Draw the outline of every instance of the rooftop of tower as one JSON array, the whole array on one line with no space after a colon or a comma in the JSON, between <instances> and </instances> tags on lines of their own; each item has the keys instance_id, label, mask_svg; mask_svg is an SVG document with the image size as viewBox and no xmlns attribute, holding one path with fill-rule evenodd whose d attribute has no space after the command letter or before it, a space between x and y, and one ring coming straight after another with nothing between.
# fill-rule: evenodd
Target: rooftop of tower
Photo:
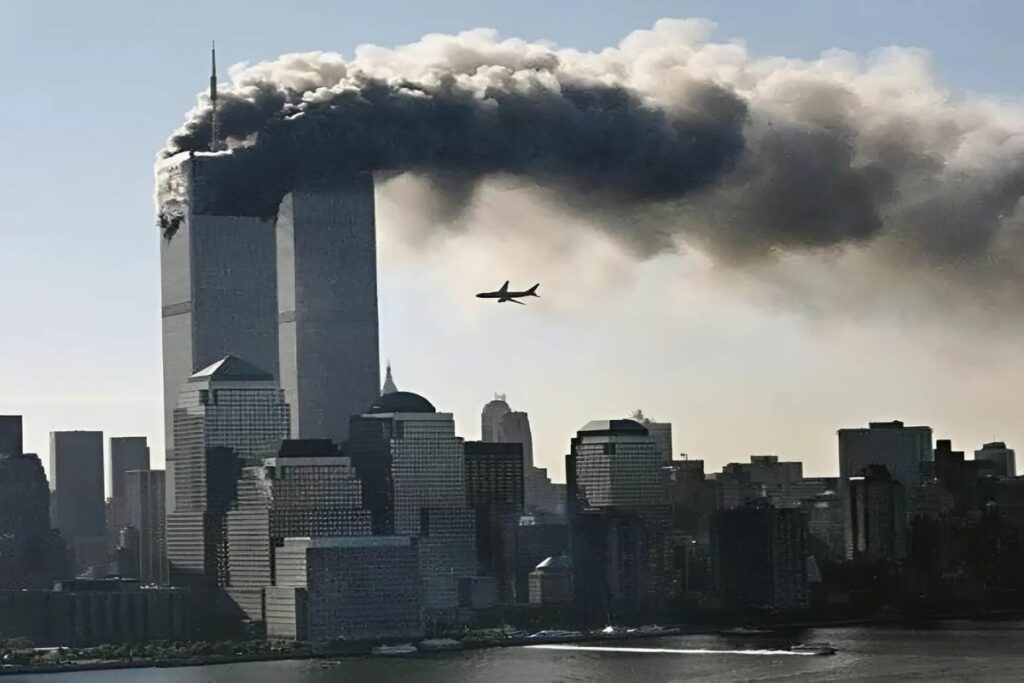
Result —
<instances>
[{"instance_id":1,"label":"rooftop of tower","mask_svg":"<svg viewBox=\"0 0 1024 683\"><path fill-rule=\"evenodd\" d=\"M403 391L396 391L382 396L369 407L366 414L411 413L437 413L436 408L425 398L415 393Z\"/></svg>"},{"instance_id":2,"label":"rooftop of tower","mask_svg":"<svg viewBox=\"0 0 1024 683\"><path fill-rule=\"evenodd\" d=\"M579 434L603 435L614 434L629 434L648 435L649 431L645 426L634 420L628 419L613 419L611 420L596 420L589 422L579 430Z\"/></svg>"},{"instance_id":3,"label":"rooftop of tower","mask_svg":"<svg viewBox=\"0 0 1024 683\"><path fill-rule=\"evenodd\" d=\"M222 359L198 371L190 377L190 381L215 378L221 380L244 381L274 381L274 376L246 361L229 354Z\"/></svg>"}]
</instances>

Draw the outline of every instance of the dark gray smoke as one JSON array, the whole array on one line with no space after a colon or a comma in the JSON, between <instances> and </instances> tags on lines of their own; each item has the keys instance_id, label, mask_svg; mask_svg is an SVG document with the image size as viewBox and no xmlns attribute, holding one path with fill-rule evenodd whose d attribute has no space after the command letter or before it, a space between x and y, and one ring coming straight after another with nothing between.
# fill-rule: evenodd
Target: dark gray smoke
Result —
<instances>
[{"instance_id":1,"label":"dark gray smoke","mask_svg":"<svg viewBox=\"0 0 1024 683\"><path fill-rule=\"evenodd\" d=\"M489 30L431 37L393 50L364 45L350 62L326 52L288 56L236 70L220 99L217 127L232 149L219 166L223 175L201 212L271 216L289 188L358 170L417 173L428 177L448 220L472 205L477 184L494 175L516 177L604 229L644 257L684 241L732 264L780 255L851 250L870 254L872 264L904 273L906 281L926 284L935 276L967 285L1024 290L1021 197L1024 190L1024 117L1018 109L977 99L958 99L936 85L920 51L891 49L864 59L838 52L813 62L751 58L740 45L709 43L707 22L662 20L651 30L632 33L617 48L588 54L515 40L500 41ZM209 104L202 98L182 129L171 138L162 156L207 150L210 136ZM183 215L182 199L163 186L159 194L161 224L169 238Z\"/></svg>"}]
</instances>

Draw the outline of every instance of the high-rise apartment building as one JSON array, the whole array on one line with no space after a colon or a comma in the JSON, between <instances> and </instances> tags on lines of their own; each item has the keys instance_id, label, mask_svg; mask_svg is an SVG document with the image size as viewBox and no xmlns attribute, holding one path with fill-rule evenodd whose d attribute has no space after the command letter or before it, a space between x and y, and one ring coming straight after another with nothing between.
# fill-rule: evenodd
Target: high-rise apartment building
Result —
<instances>
[{"instance_id":1,"label":"high-rise apartment building","mask_svg":"<svg viewBox=\"0 0 1024 683\"><path fill-rule=\"evenodd\" d=\"M141 583L163 585L168 583L166 547L166 485L165 470L127 470L124 481L125 489L125 522L138 532L138 556L139 560L138 577Z\"/></svg>"},{"instance_id":2,"label":"high-rise apartment building","mask_svg":"<svg viewBox=\"0 0 1024 683\"><path fill-rule=\"evenodd\" d=\"M168 501L166 544L171 584L191 587L200 604L220 615L231 613L232 607L223 590L228 584L228 562L225 523L227 513L236 500L238 481L243 463L260 456L289 435L289 410L282 391L272 375L236 357L229 356L192 375L181 392L174 415L175 449L168 467L173 470L174 501Z\"/></svg>"},{"instance_id":3,"label":"high-rise apartment building","mask_svg":"<svg viewBox=\"0 0 1024 683\"><path fill-rule=\"evenodd\" d=\"M279 209L276 227L277 285L281 384L292 411L292 434L302 438L326 438L341 443L348 437L349 417L360 414L380 393L374 190L372 175L367 173L295 189L285 197Z\"/></svg>"},{"instance_id":4,"label":"high-rise apartment building","mask_svg":"<svg viewBox=\"0 0 1024 683\"><path fill-rule=\"evenodd\" d=\"M104 492L104 472L103 433L96 431L65 431L50 433L50 483L53 500L53 523L75 554L77 571L93 570L98 573L105 573L106 555Z\"/></svg>"},{"instance_id":5,"label":"high-rise apartment building","mask_svg":"<svg viewBox=\"0 0 1024 683\"><path fill-rule=\"evenodd\" d=\"M264 589L271 585L277 549L286 537L336 537L371 534L370 512L362 507L362 492L360 483L348 457L343 457L330 440L286 440L260 465L245 468L239 481L237 503L227 514L229 593L247 617L254 621L263 621L262 597Z\"/></svg>"},{"instance_id":6,"label":"high-rise apartment building","mask_svg":"<svg viewBox=\"0 0 1024 683\"><path fill-rule=\"evenodd\" d=\"M917 487L932 466L934 460L931 428L924 426L908 427L899 421L870 423L868 428L841 429L838 433L839 443L839 473L842 480L859 475L861 471L872 465L884 465L894 480L899 482L910 490Z\"/></svg>"}]
</instances>

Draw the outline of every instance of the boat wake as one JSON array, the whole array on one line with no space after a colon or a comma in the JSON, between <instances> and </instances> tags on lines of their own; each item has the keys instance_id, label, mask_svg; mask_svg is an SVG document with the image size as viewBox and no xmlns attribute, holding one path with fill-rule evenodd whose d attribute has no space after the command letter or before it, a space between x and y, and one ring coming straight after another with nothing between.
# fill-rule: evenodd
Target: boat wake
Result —
<instances>
[{"instance_id":1,"label":"boat wake","mask_svg":"<svg viewBox=\"0 0 1024 683\"><path fill-rule=\"evenodd\" d=\"M766 656L814 656L815 652L778 649L725 649L691 648L684 649L605 646L598 646L567 644L539 644L526 646L532 649L564 650L569 651L616 652L644 654L708 655L743 655Z\"/></svg>"}]
</instances>

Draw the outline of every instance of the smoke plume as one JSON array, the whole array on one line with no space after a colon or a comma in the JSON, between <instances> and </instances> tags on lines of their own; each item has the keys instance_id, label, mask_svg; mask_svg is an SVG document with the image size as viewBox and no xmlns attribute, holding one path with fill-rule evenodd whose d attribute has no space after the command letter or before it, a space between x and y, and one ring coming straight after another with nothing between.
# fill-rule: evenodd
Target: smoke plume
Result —
<instances>
[{"instance_id":1,"label":"smoke plume","mask_svg":"<svg viewBox=\"0 0 1024 683\"><path fill-rule=\"evenodd\" d=\"M289 188L357 170L420 174L429 179L444 217L456 219L473 200L478 183L501 176L529 185L556 204L585 218L643 258L684 244L702 250L719 263L757 270L792 256L818 263L844 262L844 277L874 278L890 287L943 285L1006 311L1023 289L1024 112L1016 106L952 93L934 82L926 52L889 47L865 58L834 50L813 61L751 57L740 43L711 43L709 21L665 19L598 53L499 38L489 29L424 37L420 42L392 49L362 45L350 61L331 53L290 54L271 61L235 67L218 103L218 128L230 148L208 212L272 215ZM203 94L183 127L172 136L160 156L207 150L210 136L210 104ZM159 188L160 221L169 237L182 217L171 186ZM785 289L801 279L794 276L779 280Z\"/></svg>"}]
</instances>

